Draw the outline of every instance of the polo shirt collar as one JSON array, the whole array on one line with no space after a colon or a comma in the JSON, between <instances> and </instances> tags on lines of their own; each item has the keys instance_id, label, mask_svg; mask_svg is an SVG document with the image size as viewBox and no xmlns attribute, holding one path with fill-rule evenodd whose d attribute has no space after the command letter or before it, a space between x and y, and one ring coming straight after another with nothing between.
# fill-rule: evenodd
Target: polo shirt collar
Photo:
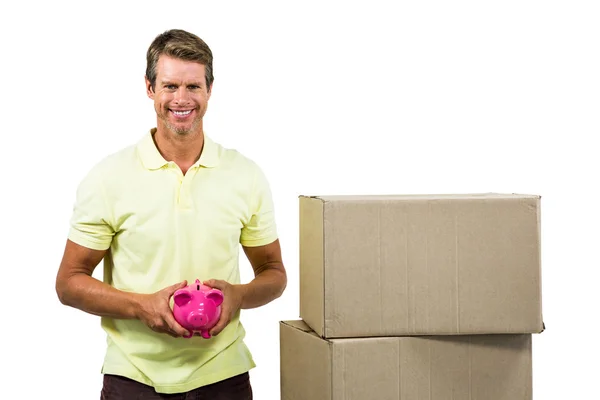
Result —
<instances>
[{"instance_id":1,"label":"polo shirt collar","mask_svg":"<svg viewBox=\"0 0 600 400\"><path fill-rule=\"evenodd\" d=\"M219 161L219 153L218 148L215 142L213 142L211 138L204 134L204 143L202 152L198 161L193 165L198 165L209 168L217 166Z\"/></svg>"},{"instance_id":2,"label":"polo shirt collar","mask_svg":"<svg viewBox=\"0 0 600 400\"><path fill-rule=\"evenodd\" d=\"M157 129L153 128L138 142L137 147L138 153L144 166L149 170L159 169L168 163L159 152L153 140L153 136ZM200 159L192 166L214 167L218 165L219 155L217 145L204 133L204 144Z\"/></svg>"}]
</instances>

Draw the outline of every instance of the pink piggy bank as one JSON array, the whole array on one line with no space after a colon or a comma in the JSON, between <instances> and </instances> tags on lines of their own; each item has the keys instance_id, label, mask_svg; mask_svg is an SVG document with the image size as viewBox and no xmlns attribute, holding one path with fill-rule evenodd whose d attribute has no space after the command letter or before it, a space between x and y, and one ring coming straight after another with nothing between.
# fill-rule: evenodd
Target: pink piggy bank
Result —
<instances>
[{"instance_id":1,"label":"pink piggy bank","mask_svg":"<svg viewBox=\"0 0 600 400\"><path fill-rule=\"evenodd\" d=\"M184 288L176 291L173 296L174 303L173 308L173 314L176 321L182 326L191 332L184 338L191 338L195 332L199 332L203 338L208 339L211 337L209 330L218 323L221 312L221 305L223 301L223 295L220 290L211 288L202 284L197 278L195 283Z\"/></svg>"}]
</instances>

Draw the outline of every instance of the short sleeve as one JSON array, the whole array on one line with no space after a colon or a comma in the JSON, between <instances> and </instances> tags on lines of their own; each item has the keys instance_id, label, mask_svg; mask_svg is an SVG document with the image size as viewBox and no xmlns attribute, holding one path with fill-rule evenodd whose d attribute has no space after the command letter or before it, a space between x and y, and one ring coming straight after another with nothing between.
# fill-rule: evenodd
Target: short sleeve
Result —
<instances>
[{"instance_id":1,"label":"short sleeve","mask_svg":"<svg viewBox=\"0 0 600 400\"><path fill-rule=\"evenodd\" d=\"M97 250L105 250L109 248L114 234L114 230L110 222L111 221L110 212L107 202L102 180L102 175L98 166L95 166L80 183L76 192L76 198L70 223L68 239L82 246Z\"/></svg>"},{"instance_id":2,"label":"short sleeve","mask_svg":"<svg viewBox=\"0 0 600 400\"><path fill-rule=\"evenodd\" d=\"M278 238L273 200L272 195L268 181L262 170L257 165L254 175L254 181L252 193L250 199L250 206L251 216L248 222L243 226L240 239L240 243L244 246L251 247L260 246L272 243Z\"/></svg>"}]
</instances>

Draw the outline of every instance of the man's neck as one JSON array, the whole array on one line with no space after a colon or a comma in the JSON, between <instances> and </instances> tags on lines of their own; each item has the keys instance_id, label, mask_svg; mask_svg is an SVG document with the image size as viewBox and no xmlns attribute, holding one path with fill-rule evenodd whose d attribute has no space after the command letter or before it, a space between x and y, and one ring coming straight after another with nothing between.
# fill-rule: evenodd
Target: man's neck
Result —
<instances>
[{"instance_id":1,"label":"man's neck","mask_svg":"<svg viewBox=\"0 0 600 400\"><path fill-rule=\"evenodd\" d=\"M158 126L154 136L154 141L158 150L165 160L175 162L180 168L184 174L200 157L204 143L204 135L202 129L183 135L176 134L168 130L168 128Z\"/></svg>"}]
</instances>

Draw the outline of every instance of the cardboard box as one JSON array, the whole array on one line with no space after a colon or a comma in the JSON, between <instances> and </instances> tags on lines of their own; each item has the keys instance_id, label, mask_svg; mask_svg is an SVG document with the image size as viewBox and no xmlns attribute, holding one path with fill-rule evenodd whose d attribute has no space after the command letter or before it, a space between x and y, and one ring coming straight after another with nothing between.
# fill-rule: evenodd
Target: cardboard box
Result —
<instances>
[{"instance_id":1,"label":"cardboard box","mask_svg":"<svg viewBox=\"0 0 600 400\"><path fill-rule=\"evenodd\" d=\"M388 337L349 339L322 339L302 321L281 321L280 326L280 358L281 400L452 400L532 400L532 334L401 337Z\"/></svg>"},{"instance_id":2,"label":"cardboard box","mask_svg":"<svg viewBox=\"0 0 600 400\"><path fill-rule=\"evenodd\" d=\"M533 195L499 194L461 195L322 196L318 197L300 196L300 317L321 336L327 338L440 334L540 333L543 329L541 291L540 240L540 197Z\"/></svg>"}]
</instances>

